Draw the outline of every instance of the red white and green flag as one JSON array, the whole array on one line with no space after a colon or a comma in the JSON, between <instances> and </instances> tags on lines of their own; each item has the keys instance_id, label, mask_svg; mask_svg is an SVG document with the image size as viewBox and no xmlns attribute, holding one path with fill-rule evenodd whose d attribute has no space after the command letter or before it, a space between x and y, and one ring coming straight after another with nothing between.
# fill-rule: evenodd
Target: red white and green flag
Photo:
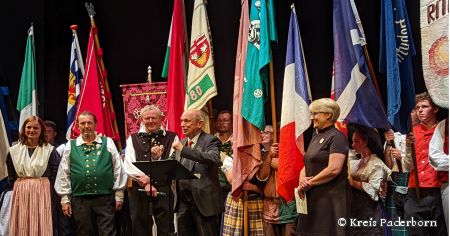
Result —
<instances>
[{"instance_id":1,"label":"red white and green flag","mask_svg":"<svg viewBox=\"0 0 450 236\"><path fill-rule=\"evenodd\" d=\"M26 46L25 60L24 61L18 97L16 109L20 111L19 128L21 127L25 120L29 117L33 115L37 115L37 105L36 82L35 55L34 50L34 28L35 27L31 26L28 31L28 36Z\"/></svg>"},{"instance_id":2,"label":"red white and green flag","mask_svg":"<svg viewBox=\"0 0 450 236\"><path fill-rule=\"evenodd\" d=\"M170 51L166 59L166 63L168 60L167 76L168 74L167 101L167 106L170 110L167 115L167 130L174 132L180 137L182 137L181 125L180 118L184 110L185 98L186 94L185 89L186 67L185 54L186 56L186 34L184 8L184 0L174 0L174 8L169 39L170 45Z\"/></svg>"},{"instance_id":3,"label":"red white and green flag","mask_svg":"<svg viewBox=\"0 0 450 236\"><path fill-rule=\"evenodd\" d=\"M215 81L214 66L212 46L209 24L204 0L195 0L192 24L189 58L189 65L185 105L185 109L201 109L208 101L208 100L217 95L216 83Z\"/></svg>"}]
</instances>

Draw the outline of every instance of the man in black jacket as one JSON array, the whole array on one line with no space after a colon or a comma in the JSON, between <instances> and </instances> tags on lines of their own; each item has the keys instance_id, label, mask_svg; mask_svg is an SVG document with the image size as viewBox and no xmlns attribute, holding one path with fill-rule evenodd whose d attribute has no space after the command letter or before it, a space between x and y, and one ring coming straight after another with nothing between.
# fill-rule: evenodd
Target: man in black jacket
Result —
<instances>
[{"instance_id":1,"label":"man in black jacket","mask_svg":"<svg viewBox=\"0 0 450 236\"><path fill-rule=\"evenodd\" d=\"M221 142L218 138L202 131L204 123L204 118L199 110L189 110L184 112L181 118L181 123L182 131L186 138L179 141L174 142L172 146L176 152L174 156L185 167L199 179L191 180L180 180L177 184L177 207L178 236L190 235L209 236L218 235L219 227L217 223L217 215L223 211L223 203L221 199L221 191L218 176L218 168L220 164L219 146Z\"/></svg>"},{"instance_id":2,"label":"man in black jacket","mask_svg":"<svg viewBox=\"0 0 450 236\"><path fill-rule=\"evenodd\" d=\"M170 214L169 207L169 201L173 202L173 196L169 193L170 187L167 183L157 182L153 179L151 184L149 177L146 175L132 163L136 161L149 161L151 157L153 161L168 159L172 151L171 145L174 141L178 141L178 137L175 133L162 129L161 124L163 119L163 115L160 109L155 105L148 105L140 110L141 127L139 131L131 135L127 140L127 147L125 153L124 167L126 172L132 179L132 186L128 189L132 227L132 236L148 235L152 235L153 220L149 213L155 218L158 236L165 236L174 234L173 214ZM152 198L153 208L151 212L147 194L138 190L144 188L150 189L150 184L157 189L158 192L163 192L167 196L160 196Z\"/></svg>"}]
</instances>

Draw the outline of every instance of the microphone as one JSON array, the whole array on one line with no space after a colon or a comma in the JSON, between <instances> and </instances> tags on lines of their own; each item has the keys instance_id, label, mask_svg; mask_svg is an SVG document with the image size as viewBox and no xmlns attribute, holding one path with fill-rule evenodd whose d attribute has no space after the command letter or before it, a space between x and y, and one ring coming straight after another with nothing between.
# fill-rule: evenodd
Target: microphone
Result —
<instances>
[{"instance_id":1,"label":"microphone","mask_svg":"<svg viewBox=\"0 0 450 236\"><path fill-rule=\"evenodd\" d=\"M156 197L163 197L167 196L167 193L163 192L157 192ZM145 189L138 189L138 191L142 192L146 192Z\"/></svg>"},{"instance_id":2,"label":"microphone","mask_svg":"<svg viewBox=\"0 0 450 236\"><path fill-rule=\"evenodd\" d=\"M140 132L138 133L139 137L143 138L147 138L148 139L152 137L152 133L142 132Z\"/></svg>"}]
</instances>

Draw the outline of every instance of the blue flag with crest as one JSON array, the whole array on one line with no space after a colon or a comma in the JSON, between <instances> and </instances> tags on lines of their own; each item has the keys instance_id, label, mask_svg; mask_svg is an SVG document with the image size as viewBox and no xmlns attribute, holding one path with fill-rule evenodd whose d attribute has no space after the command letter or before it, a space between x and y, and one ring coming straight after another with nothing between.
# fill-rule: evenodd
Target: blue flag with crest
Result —
<instances>
[{"instance_id":1,"label":"blue flag with crest","mask_svg":"<svg viewBox=\"0 0 450 236\"><path fill-rule=\"evenodd\" d=\"M409 130L409 119L410 113L415 105L415 91L413 79L412 58L416 53L415 49L410 25L404 0L382 0L380 30L380 72L386 74L387 86L387 114L390 124L398 131L406 134Z\"/></svg>"}]
</instances>

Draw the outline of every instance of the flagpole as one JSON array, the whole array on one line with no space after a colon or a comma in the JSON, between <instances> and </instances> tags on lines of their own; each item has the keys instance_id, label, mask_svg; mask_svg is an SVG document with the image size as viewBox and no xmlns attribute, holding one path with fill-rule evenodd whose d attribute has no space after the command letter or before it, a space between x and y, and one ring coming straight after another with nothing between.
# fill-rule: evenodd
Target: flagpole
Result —
<instances>
[{"instance_id":1,"label":"flagpole","mask_svg":"<svg viewBox=\"0 0 450 236\"><path fill-rule=\"evenodd\" d=\"M33 43L32 44L33 55L33 60L35 65L33 69L34 71L35 76L36 74L34 81L35 79L35 89L37 92L37 85L38 83L36 67L36 59L35 46L36 48L35 41L34 26L34 22L31 22L31 26L30 27L32 31L32 39ZM39 103L39 97L36 93L36 108L35 115L38 116L39 116L38 110L39 110L38 108L40 104ZM44 94L44 91L43 92Z\"/></svg>"},{"instance_id":2,"label":"flagpole","mask_svg":"<svg viewBox=\"0 0 450 236\"><path fill-rule=\"evenodd\" d=\"M209 99L207 105L208 103L208 115L210 127L210 134L214 134L216 130L216 126L214 125L213 124L213 110L212 103L211 99Z\"/></svg>"},{"instance_id":3,"label":"flagpole","mask_svg":"<svg viewBox=\"0 0 450 236\"><path fill-rule=\"evenodd\" d=\"M415 189L417 199L420 199L420 194L419 181L417 164L416 155L415 145L412 143L408 145L411 152L411 155L413 167L415 171L414 175ZM409 133L411 134L413 133L412 118L410 115L408 121L410 125L409 126L410 130Z\"/></svg>"},{"instance_id":4,"label":"flagpole","mask_svg":"<svg viewBox=\"0 0 450 236\"><path fill-rule=\"evenodd\" d=\"M106 91L110 92L109 84L108 81L107 76L102 73L106 70L105 69L103 58L103 55L98 55L99 57L99 66L100 72L103 76L105 84L104 83L105 88L105 92ZM97 29L94 18L95 14L96 14L92 3L88 3L86 2L85 6L88 12L90 18L91 26L92 28ZM117 121L114 118L113 126L114 132L118 135L117 146L118 150L122 150L121 140L118 131ZM95 32L94 37L94 38L96 49L101 49L100 45L97 32L96 34ZM111 98L106 100L108 100L108 104L111 113L114 113L114 109Z\"/></svg>"},{"instance_id":5,"label":"flagpole","mask_svg":"<svg viewBox=\"0 0 450 236\"><path fill-rule=\"evenodd\" d=\"M383 105L383 108L385 108L383 99L382 98L380 90L378 83L373 66L372 62L369 55L367 47L367 44L366 44L362 46L366 60L368 66L369 72L371 76L372 82L379 97Z\"/></svg>"},{"instance_id":6,"label":"flagpole","mask_svg":"<svg viewBox=\"0 0 450 236\"><path fill-rule=\"evenodd\" d=\"M350 0L350 4L352 9L353 15L354 13L356 23L361 34L361 43L364 53L365 59L366 59L370 75L372 78L372 82L378 95L379 96L384 108L384 103L382 99L380 90L378 84L378 83L373 67L368 51L367 47L367 43L364 31L355 2L354 0Z\"/></svg>"},{"instance_id":7,"label":"flagpole","mask_svg":"<svg viewBox=\"0 0 450 236\"><path fill-rule=\"evenodd\" d=\"M248 236L248 194L246 190L245 191L244 189L242 198L243 202L243 223L244 236Z\"/></svg>"},{"instance_id":8,"label":"flagpole","mask_svg":"<svg viewBox=\"0 0 450 236\"><path fill-rule=\"evenodd\" d=\"M275 101L276 103L275 95L274 82L273 63L272 59L271 61L270 59L269 68L269 74L270 87L271 107L272 124L273 130L273 142L277 143L278 141L277 135L278 136L277 132L278 132L276 120L276 106ZM278 172L275 168L274 172L275 178L275 186L277 186L277 176ZM276 196L278 196L278 192L276 192Z\"/></svg>"},{"instance_id":9,"label":"flagpole","mask_svg":"<svg viewBox=\"0 0 450 236\"><path fill-rule=\"evenodd\" d=\"M270 75L269 79L270 85L270 93L271 109L271 113L273 132L273 141L276 142L277 142L278 138L277 137L277 132L276 113L276 106L275 101L276 103L275 95L274 82L273 63L273 62L271 59L269 65Z\"/></svg>"}]
</instances>

